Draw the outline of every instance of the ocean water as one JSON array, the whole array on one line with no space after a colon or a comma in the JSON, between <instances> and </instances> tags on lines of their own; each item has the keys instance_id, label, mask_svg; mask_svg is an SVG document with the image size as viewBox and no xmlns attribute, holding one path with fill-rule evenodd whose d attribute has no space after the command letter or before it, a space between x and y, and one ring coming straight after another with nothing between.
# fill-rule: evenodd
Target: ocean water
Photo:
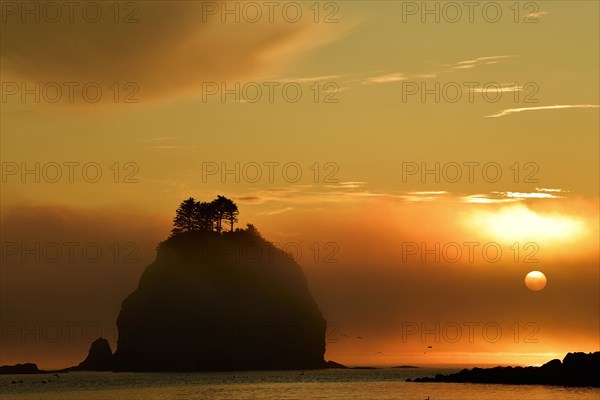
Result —
<instances>
[{"instance_id":1,"label":"ocean water","mask_svg":"<svg viewBox=\"0 0 600 400\"><path fill-rule=\"evenodd\" d=\"M122 373L100 372L73 372L60 375L60 379L50 375L0 375L0 400L46 399L51 400L153 400L182 399L223 400L317 400L347 400L351 399L376 400L408 399L413 400L512 400L600 400L600 390L589 388L570 388L546 386L492 385L472 384L420 383L405 382L405 379L458 371L458 369L420 368L414 369L285 371L268 371L201 373ZM11 382L23 379L23 383L12 384ZM52 381L42 385L42 380Z\"/></svg>"}]
</instances>

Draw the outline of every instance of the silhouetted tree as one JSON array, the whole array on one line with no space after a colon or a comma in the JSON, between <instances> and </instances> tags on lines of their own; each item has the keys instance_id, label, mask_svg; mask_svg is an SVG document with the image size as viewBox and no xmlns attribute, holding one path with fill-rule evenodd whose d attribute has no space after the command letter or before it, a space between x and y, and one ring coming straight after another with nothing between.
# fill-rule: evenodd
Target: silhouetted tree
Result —
<instances>
[{"instance_id":1,"label":"silhouetted tree","mask_svg":"<svg viewBox=\"0 0 600 400\"><path fill-rule=\"evenodd\" d=\"M197 204L198 212L198 225L201 230L207 231L211 231L215 230L215 212L212 203L201 202Z\"/></svg>"},{"instance_id":2,"label":"silhouetted tree","mask_svg":"<svg viewBox=\"0 0 600 400\"><path fill-rule=\"evenodd\" d=\"M192 231L199 230L198 217L198 203L191 196L189 199L185 200L181 203L179 207L176 211L176 215L173 222L173 226L172 233L175 234L179 233Z\"/></svg>"},{"instance_id":3,"label":"silhouetted tree","mask_svg":"<svg viewBox=\"0 0 600 400\"><path fill-rule=\"evenodd\" d=\"M233 201L227 198L224 198L223 203L224 212L222 218L230 222L230 232L233 232L234 228L234 223L238 221L237 217L239 213L237 206Z\"/></svg>"},{"instance_id":4,"label":"silhouetted tree","mask_svg":"<svg viewBox=\"0 0 600 400\"><path fill-rule=\"evenodd\" d=\"M222 219L228 219L232 214L234 219L236 219L237 213L237 207L233 201L223 196L218 195L216 199L211 202L212 207L216 224L216 231L221 233L222 229Z\"/></svg>"},{"instance_id":5,"label":"silhouetted tree","mask_svg":"<svg viewBox=\"0 0 600 400\"><path fill-rule=\"evenodd\" d=\"M252 224L247 224L247 226L246 231L251 234L256 236L262 238L262 236L256 227Z\"/></svg>"}]
</instances>

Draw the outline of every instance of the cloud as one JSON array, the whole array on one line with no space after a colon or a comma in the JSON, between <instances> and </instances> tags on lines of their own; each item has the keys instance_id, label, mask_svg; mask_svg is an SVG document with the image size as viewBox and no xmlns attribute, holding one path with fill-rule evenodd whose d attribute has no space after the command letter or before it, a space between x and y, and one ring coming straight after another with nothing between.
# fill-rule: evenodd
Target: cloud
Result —
<instances>
[{"instance_id":1,"label":"cloud","mask_svg":"<svg viewBox=\"0 0 600 400\"><path fill-rule=\"evenodd\" d=\"M545 15L551 14L549 12L545 11L540 11L538 12L532 12L526 16L526 19L529 20L537 19ZM534 22L532 21L527 21L530 22Z\"/></svg>"},{"instance_id":2,"label":"cloud","mask_svg":"<svg viewBox=\"0 0 600 400\"><path fill-rule=\"evenodd\" d=\"M548 110L561 109L580 109L599 108L599 105L584 104L582 105L556 105L546 106L530 107L518 108L506 109L492 115L484 116L487 117L494 118L509 115L515 113L530 111Z\"/></svg>"},{"instance_id":3,"label":"cloud","mask_svg":"<svg viewBox=\"0 0 600 400\"><path fill-rule=\"evenodd\" d=\"M561 193L566 191L559 189L552 189L536 188L536 192L523 192L501 191L495 191L488 194L477 194L465 196L460 198L462 202L473 203L491 204L494 203L507 203L516 202L528 199L559 199L564 197L558 196L552 193Z\"/></svg>"},{"instance_id":4,"label":"cloud","mask_svg":"<svg viewBox=\"0 0 600 400\"><path fill-rule=\"evenodd\" d=\"M491 92L498 93L522 91L524 86L520 86L513 83L502 83L500 84L496 84L492 87L493 86L473 88L473 92L478 93L487 93Z\"/></svg>"},{"instance_id":5,"label":"cloud","mask_svg":"<svg viewBox=\"0 0 600 400\"><path fill-rule=\"evenodd\" d=\"M512 192L508 191L510 192L494 192L492 193L497 193L506 197L509 198L525 199L532 198L542 199L547 198L560 198L562 197L558 196L548 193L542 193L536 192L530 193L516 192Z\"/></svg>"},{"instance_id":6,"label":"cloud","mask_svg":"<svg viewBox=\"0 0 600 400\"><path fill-rule=\"evenodd\" d=\"M477 193L473 194L455 193L443 190L437 191L384 191L370 190L364 186L367 182L357 182L350 181L327 185L296 185L284 187L278 187L267 189L250 189L245 193L231 197L241 202L256 205L261 205L269 203L286 203L287 208L270 211L262 211L259 215L273 215L291 210L291 205L306 206L336 203L343 204L353 204L365 201L381 199L393 202L408 202L467 203L507 203L531 200L558 199L565 198L557 194L568 192L562 189L538 189L534 192L494 191L487 193Z\"/></svg>"},{"instance_id":7,"label":"cloud","mask_svg":"<svg viewBox=\"0 0 600 400\"><path fill-rule=\"evenodd\" d=\"M495 203L505 203L518 201L518 199L512 198L507 199L505 198L494 198L487 194L476 194L462 197L462 201L468 203L492 204Z\"/></svg>"},{"instance_id":8,"label":"cloud","mask_svg":"<svg viewBox=\"0 0 600 400\"><path fill-rule=\"evenodd\" d=\"M454 72L461 69L470 69L480 65L489 64L494 64L501 60L516 57L518 55L499 55L497 56L489 56L481 57L470 60L461 61L448 65L453 69L449 70L446 70L409 75L401 72L397 72L379 75L361 80L362 84L381 83L390 83L402 81L413 78L428 79L436 78L439 75ZM510 83L500 85L499 91L519 91L523 88ZM475 91L481 91L484 89L475 89Z\"/></svg>"},{"instance_id":9,"label":"cloud","mask_svg":"<svg viewBox=\"0 0 600 400\"><path fill-rule=\"evenodd\" d=\"M560 193L562 192L566 192L566 191L562 189L550 188L537 188L535 189L539 192L556 192Z\"/></svg>"},{"instance_id":10,"label":"cloud","mask_svg":"<svg viewBox=\"0 0 600 400\"><path fill-rule=\"evenodd\" d=\"M281 214L293 210L293 207L284 207L286 208L275 210L262 212L257 214L258 215L262 215L269 216Z\"/></svg>"},{"instance_id":11,"label":"cloud","mask_svg":"<svg viewBox=\"0 0 600 400\"><path fill-rule=\"evenodd\" d=\"M362 82L364 83L386 83L402 81L407 79L407 78L403 73L397 72L398 73L393 73L372 77L367 79Z\"/></svg>"},{"instance_id":12,"label":"cloud","mask_svg":"<svg viewBox=\"0 0 600 400\"><path fill-rule=\"evenodd\" d=\"M302 77L280 78L274 80L281 82L309 83L326 81L330 81L341 78L343 75L324 75L320 76Z\"/></svg>"},{"instance_id":13,"label":"cloud","mask_svg":"<svg viewBox=\"0 0 600 400\"><path fill-rule=\"evenodd\" d=\"M339 182L335 184L330 184L322 185L325 187L330 188L351 189L356 189L366 185L367 182L353 181L349 181L345 182Z\"/></svg>"},{"instance_id":14,"label":"cloud","mask_svg":"<svg viewBox=\"0 0 600 400\"><path fill-rule=\"evenodd\" d=\"M415 192L409 192L409 194L416 195L441 195L449 193L446 191L417 191Z\"/></svg>"},{"instance_id":15,"label":"cloud","mask_svg":"<svg viewBox=\"0 0 600 400\"><path fill-rule=\"evenodd\" d=\"M255 23L244 22L236 23L231 18L224 24L218 14L208 19L203 10L208 1L181 1L167 7L161 2L138 2L137 23L114 23L111 10L106 6L102 13L109 16L94 24L77 18L72 23L65 17L57 23L23 23L16 17L3 22L0 42L3 80L11 79L32 82L97 82L103 90L103 101L112 101L113 93L110 88L117 81L122 88L127 82L134 82L140 90L136 97L142 102L187 96L200 95L203 82L242 81L279 68L285 60L310 48L321 46L338 38L339 26L311 23L311 18L304 18L296 23L290 23L281 18L272 23L266 17ZM220 7L226 7L226 2L218 2Z\"/></svg>"},{"instance_id":16,"label":"cloud","mask_svg":"<svg viewBox=\"0 0 600 400\"><path fill-rule=\"evenodd\" d=\"M495 63L499 60L517 57L517 55L501 55L497 56L490 56L480 57L470 60L460 61L454 64L453 67L455 69L466 69L475 67L482 64L486 64Z\"/></svg>"}]
</instances>

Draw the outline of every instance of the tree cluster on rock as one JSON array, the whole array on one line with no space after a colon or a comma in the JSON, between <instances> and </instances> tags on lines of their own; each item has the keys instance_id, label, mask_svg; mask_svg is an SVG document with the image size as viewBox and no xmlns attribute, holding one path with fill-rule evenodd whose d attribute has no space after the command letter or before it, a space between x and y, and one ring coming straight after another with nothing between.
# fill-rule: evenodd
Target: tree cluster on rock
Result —
<instances>
[{"instance_id":1,"label":"tree cluster on rock","mask_svg":"<svg viewBox=\"0 0 600 400\"><path fill-rule=\"evenodd\" d=\"M239 212L236 204L232 200L220 195L210 203L197 201L192 196L182 202L177 210L173 223L172 236L180 233L196 231L215 231L221 234L223 221L229 222L230 226L230 231L233 231L234 223L238 221Z\"/></svg>"}]
</instances>

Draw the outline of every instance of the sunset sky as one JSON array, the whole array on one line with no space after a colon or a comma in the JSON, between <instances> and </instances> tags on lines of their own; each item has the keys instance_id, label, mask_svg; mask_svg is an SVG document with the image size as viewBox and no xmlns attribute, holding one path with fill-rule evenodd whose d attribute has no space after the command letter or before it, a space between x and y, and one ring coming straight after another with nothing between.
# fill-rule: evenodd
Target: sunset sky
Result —
<instances>
[{"instance_id":1,"label":"sunset sky","mask_svg":"<svg viewBox=\"0 0 600 400\"><path fill-rule=\"evenodd\" d=\"M76 8L71 22L65 9L59 22L51 22L55 11L40 7L40 24L16 2L1 1L1 156L2 160L0 308L2 328L0 365L36 361L41 368L67 367L82 361L92 340L101 333L116 347L115 323L121 301L134 289L143 270L154 259L156 244L168 236L175 209L185 197L210 200L220 193L234 200L240 208L240 227L252 222L266 238L295 254L329 326L326 359L350 365L457 364L539 364L569 352L600 350L599 195L599 67L599 3L592 1L514 2L477 2L475 10L455 7L463 2L430 2L431 15L416 1L276 2L271 14L263 2L121 2L116 10L103 2L101 17L93 23ZM542 271L549 281L544 289L534 293L523 282L529 271ZM96 263L82 249L91 247L103 251ZM98 87L103 97L93 103Z\"/></svg>"}]
</instances>

